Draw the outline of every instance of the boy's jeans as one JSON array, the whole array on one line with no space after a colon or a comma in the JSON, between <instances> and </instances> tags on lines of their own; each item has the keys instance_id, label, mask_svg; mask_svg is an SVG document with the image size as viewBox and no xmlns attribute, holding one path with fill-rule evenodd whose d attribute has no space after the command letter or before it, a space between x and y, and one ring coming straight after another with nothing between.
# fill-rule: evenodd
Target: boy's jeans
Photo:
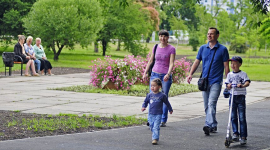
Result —
<instances>
[{"instance_id":1,"label":"boy's jeans","mask_svg":"<svg viewBox=\"0 0 270 150\"><path fill-rule=\"evenodd\" d=\"M37 64L37 71L41 71L40 70L41 63L40 60L37 59L33 61L35 62L33 63Z\"/></svg>"},{"instance_id":2,"label":"boy's jeans","mask_svg":"<svg viewBox=\"0 0 270 150\"><path fill-rule=\"evenodd\" d=\"M240 137L247 137L247 131L246 114L246 110L245 95L234 95L233 99L232 110L231 118L232 124L233 133L239 135L238 128L238 117L239 115L240 131ZM230 106L231 100L231 96L230 99L229 104Z\"/></svg>"},{"instance_id":3,"label":"boy's jeans","mask_svg":"<svg viewBox=\"0 0 270 150\"><path fill-rule=\"evenodd\" d=\"M208 85L208 90L202 92L204 100L204 105L206 117L205 122L205 126L207 126L211 128L217 127L218 121L217 123L216 116L216 107L219 95L220 95L220 93L222 85L219 83L215 83L211 85Z\"/></svg>"},{"instance_id":4,"label":"boy's jeans","mask_svg":"<svg viewBox=\"0 0 270 150\"><path fill-rule=\"evenodd\" d=\"M151 73L150 82L150 88L151 86L151 81L155 79L155 78L159 78L162 82L162 89L165 95L166 94L167 96L168 98L168 94L172 83L172 76L171 74L169 80L165 82L164 80L163 82L163 79L166 74L161 74L153 72ZM166 105L166 104L163 103L163 111L162 118L161 122L162 122L166 123L168 118L168 109ZM151 90L149 87L150 91L151 93Z\"/></svg>"},{"instance_id":5,"label":"boy's jeans","mask_svg":"<svg viewBox=\"0 0 270 150\"><path fill-rule=\"evenodd\" d=\"M148 120L150 129L152 132L152 140L159 140L160 131L160 127L162 115L156 115L148 114Z\"/></svg>"}]
</instances>

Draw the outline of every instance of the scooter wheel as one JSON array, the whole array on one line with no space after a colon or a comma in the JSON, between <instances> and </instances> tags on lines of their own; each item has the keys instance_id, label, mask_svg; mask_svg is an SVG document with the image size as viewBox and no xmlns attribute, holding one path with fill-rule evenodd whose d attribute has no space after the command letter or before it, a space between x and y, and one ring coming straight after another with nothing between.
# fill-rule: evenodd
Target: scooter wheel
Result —
<instances>
[{"instance_id":1,"label":"scooter wheel","mask_svg":"<svg viewBox=\"0 0 270 150\"><path fill-rule=\"evenodd\" d=\"M229 147L231 142L230 141L226 139L225 142L225 147L228 148Z\"/></svg>"}]
</instances>

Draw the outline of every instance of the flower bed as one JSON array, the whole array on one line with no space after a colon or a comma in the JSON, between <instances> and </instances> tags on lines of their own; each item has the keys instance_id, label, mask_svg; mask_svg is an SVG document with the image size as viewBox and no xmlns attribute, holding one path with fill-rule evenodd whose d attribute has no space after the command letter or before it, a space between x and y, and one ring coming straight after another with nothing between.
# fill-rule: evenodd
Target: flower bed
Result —
<instances>
[{"instance_id":1,"label":"flower bed","mask_svg":"<svg viewBox=\"0 0 270 150\"><path fill-rule=\"evenodd\" d=\"M104 60L98 59L93 61L95 64L92 66L90 66L91 70L90 75L91 76L90 83L91 84L95 87L100 88L104 88L110 81L110 84L114 84L115 89L120 90L129 90L132 85L139 82L139 83L143 83L142 77L146 67L149 57L145 58L143 58L139 56L135 57L133 55L129 55L122 59L117 59L113 60L110 56L106 56ZM175 65L173 69L173 80L174 82L179 84L185 79L186 75L189 70L190 66L190 63L185 61L185 57L183 59L175 61ZM149 78L148 81L149 83Z\"/></svg>"}]
</instances>

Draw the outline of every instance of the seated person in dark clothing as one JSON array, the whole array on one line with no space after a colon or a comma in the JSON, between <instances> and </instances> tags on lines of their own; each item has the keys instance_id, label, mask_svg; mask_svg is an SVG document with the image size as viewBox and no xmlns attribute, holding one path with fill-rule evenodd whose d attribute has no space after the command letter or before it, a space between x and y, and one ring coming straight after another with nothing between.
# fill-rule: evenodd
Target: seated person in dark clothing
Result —
<instances>
[{"instance_id":1,"label":"seated person in dark clothing","mask_svg":"<svg viewBox=\"0 0 270 150\"><path fill-rule=\"evenodd\" d=\"M24 64L26 64L25 75L26 77L31 76L28 72L30 66L31 68L31 69L33 76L38 76L40 75L36 73L35 68L34 62L31 58L30 60L30 56L27 56L23 45L25 41L25 36L23 35L18 35L18 42L14 47L14 54L20 56L22 59ZM15 61L19 61L19 62L21 61L17 56L15 60Z\"/></svg>"}]
</instances>

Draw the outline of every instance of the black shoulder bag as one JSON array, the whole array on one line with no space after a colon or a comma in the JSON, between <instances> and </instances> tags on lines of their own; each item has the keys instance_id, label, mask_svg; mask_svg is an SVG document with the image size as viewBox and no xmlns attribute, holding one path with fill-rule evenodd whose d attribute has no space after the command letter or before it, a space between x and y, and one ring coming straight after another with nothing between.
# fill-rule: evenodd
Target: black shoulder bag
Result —
<instances>
[{"instance_id":1,"label":"black shoulder bag","mask_svg":"<svg viewBox=\"0 0 270 150\"><path fill-rule=\"evenodd\" d=\"M154 68L155 60L155 55L158 44L156 44L154 50L154 55L153 62L150 64L148 72L148 76L150 77L152 72L153 66Z\"/></svg>"},{"instance_id":2,"label":"black shoulder bag","mask_svg":"<svg viewBox=\"0 0 270 150\"><path fill-rule=\"evenodd\" d=\"M207 91L208 85L208 78L211 68L212 63L216 52L216 48L210 64L208 72L207 77L202 78L202 76L203 70L198 81L198 86L199 90L203 91Z\"/></svg>"}]
</instances>

